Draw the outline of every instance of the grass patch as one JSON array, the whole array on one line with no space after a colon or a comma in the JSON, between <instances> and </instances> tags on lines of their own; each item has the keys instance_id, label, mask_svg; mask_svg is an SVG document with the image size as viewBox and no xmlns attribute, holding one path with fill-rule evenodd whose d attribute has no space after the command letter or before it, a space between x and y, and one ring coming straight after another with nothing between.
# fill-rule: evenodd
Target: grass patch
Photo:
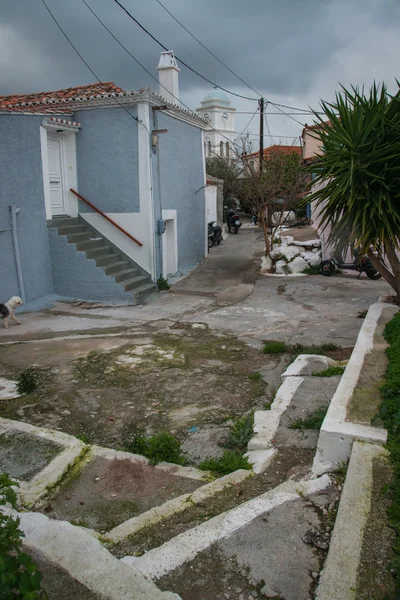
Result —
<instances>
[{"instance_id":1,"label":"grass patch","mask_svg":"<svg viewBox=\"0 0 400 600\"><path fill-rule=\"evenodd\" d=\"M364 319L366 316L368 312L368 311L366 308L365 310L359 311L357 315L357 319L358 318Z\"/></svg>"},{"instance_id":2,"label":"grass patch","mask_svg":"<svg viewBox=\"0 0 400 600\"><path fill-rule=\"evenodd\" d=\"M180 441L168 432L161 432L150 437L146 437L139 429L133 432L131 439L124 444L124 450L135 454L139 454L145 456L150 460L151 464L157 464L161 462L168 462L183 465L187 462L182 454Z\"/></svg>"},{"instance_id":3,"label":"grass patch","mask_svg":"<svg viewBox=\"0 0 400 600\"><path fill-rule=\"evenodd\" d=\"M290 429L297 429L301 430L308 429L320 429L323 421L327 412L327 408L320 408L306 418L294 420L289 426Z\"/></svg>"},{"instance_id":4,"label":"grass patch","mask_svg":"<svg viewBox=\"0 0 400 600\"><path fill-rule=\"evenodd\" d=\"M252 381L260 381L262 378L262 376L260 372L255 372L248 375L248 379Z\"/></svg>"},{"instance_id":5,"label":"grass patch","mask_svg":"<svg viewBox=\"0 0 400 600\"><path fill-rule=\"evenodd\" d=\"M321 274L320 267L321 269L320 264L319 265L309 266L304 272L305 274L310 275L319 275Z\"/></svg>"},{"instance_id":6,"label":"grass patch","mask_svg":"<svg viewBox=\"0 0 400 600\"><path fill-rule=\"evenodd\" d=\"M265 342L263 352L270 355L277 354L289 353L296 356L300 354L310 354L323 355L327 352L331 352L340 349L340 346L333 343L326 343L319 346L313 345L308 346L300 344L290 345L283 342L271 340L272 341Z\"/></svg>"},{"instance_id":7,"label":"grass patch","mask_svg":"<svg viewBox=\"0 0 400 600\"><path fill-rule=\"evenodd\" d=\"M389 345L386 351L388 359L385 382L380 389L383 400L379 415L388 431L388 447L390 454L390 458L394 468L394 476L391 488L391 505L389 509L389 516L391 523L397 534L393 549L395 556L391 567L394 571L396 590L396 598L400 596L400 471L400 313L397 313L385 327L384 336Z\"/></svg>"},{"instance_id":8,"label":"grass patch","mask_svg":"<svg viewBox=\"0 0 400 600\"><path fill-rule=\"evenodd\" d=\"M263 350L264 354L271 355L287 353L289 350L289 348L287 344L283 342L277 341L269 341L264 344L264 346Z\"/></svg>"},{"instance_id":9,"label":"grass patch","mask_svg":"<svg viewBox=\"0 0 400 600\"><path fill-rule=\"evenodd\" d=\"M341 375L345 372L345 367L336 365L334 365L329 367L323 371L319 372L314 372L313 371L312 376L317 377L329 377L337 375Z\"/></svg>"},{"instance_id":10,"label":"grass patch","mask_svg":"<svg viewBox=\"0 0 400 600\"><path fill-rule=\"evenodd\" d=\"M26 395L31 393L35 391L38 387L38 376L36 371L33 367L29 367L21 372L17 380L17 389L18 393L22 395Z\"/></svg>"},{"instance_id":11,"label":"grass patch","mask_svg":"<svg viewBox=\"0 0 400 600\"><path fill-rule=\"evenodd\" d=\"M219 477L226 475L239 469L245 469L250 470L251 468L247 458L242 455L237 453L232 450L227 449L224 452L223 456L219 458L210 458L203 461L199 466L200 469L210 471L216 476Z\"/></svg>"},{"instance_id":12,"label":"grass patch","mask_svg":"<svg viewBox=\"0 0 400 600\"><path fill-rule=\"evenodd\" d=\"M236 420L231 428L227 438L223 445L226 448L234 451L238 453L243 453L247 450L247 446L253 434L254 417L254 413L253 411Z\"/></svg>"}]
</instances>

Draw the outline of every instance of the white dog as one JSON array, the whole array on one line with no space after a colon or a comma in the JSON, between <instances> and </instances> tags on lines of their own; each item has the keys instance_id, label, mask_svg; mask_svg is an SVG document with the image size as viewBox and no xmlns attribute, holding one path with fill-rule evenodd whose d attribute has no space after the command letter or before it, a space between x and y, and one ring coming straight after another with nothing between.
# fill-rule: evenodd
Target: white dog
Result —
<instances>
[{"instance_id":1,"label":"white dog","mask_svg":"<svg viewBox=\"0 0 400 600\"><path fill-rule=\"evenodd\" d=\"M15 308L19 305L23 305L23 302L21 298L17 296L14 296L8 300L5 304L0 304L0 315L4 320L4 327L8 329L8 321L10 317L16 324L20 324L20 323L15 316L14 311L15 313Z\"/></svg>"}]
</instances>

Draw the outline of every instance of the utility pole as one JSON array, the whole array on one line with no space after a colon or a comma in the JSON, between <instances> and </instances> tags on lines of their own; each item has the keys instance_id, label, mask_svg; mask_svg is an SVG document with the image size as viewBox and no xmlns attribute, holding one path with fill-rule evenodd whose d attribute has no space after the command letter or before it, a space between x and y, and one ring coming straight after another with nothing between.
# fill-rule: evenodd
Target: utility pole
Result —
<instances>
[{"instance_id":1,"label":"utility pole","mask_svg":"<svg viewBox=\"0 0 400 600\"><path fill-rule=\"evenodd\" d=\"M264 155L263 157L264 147L264 99L261 97L259 101L260 113L260 150L259 167L259 171L260 177L262 176L263 168L263 163Z\"/></svg>"}]
</instances>

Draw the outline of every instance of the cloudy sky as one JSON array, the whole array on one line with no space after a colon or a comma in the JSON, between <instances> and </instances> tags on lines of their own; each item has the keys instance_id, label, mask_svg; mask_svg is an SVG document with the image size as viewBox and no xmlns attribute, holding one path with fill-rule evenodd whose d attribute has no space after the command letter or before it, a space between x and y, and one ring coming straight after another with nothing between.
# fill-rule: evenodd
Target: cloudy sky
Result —
<instances>
[{"instance_id":1,"label":"cloudy sky","mask_svg":"<svg viewBox=\"0 0 400 600\"><path fill-rule=\"evenodd\" d=\"M400 38L400 1L391 0L161 0L164 5L206 46L254 89L268 100L301 108L318 108L319 99L331 100L340 84L370 85L373 80L385 81L391 91L395 90L395 77L399 78ZM41 0L0 0L0 95L58 89L93 82L94 78L69 45L51 18ZM81 0L46 0L58 21L98 77L103 80L111 80L125 89L135 89L150 85L157 91L157 84L109 35ZM245 96L256 97L255 93L221 65L209 54L154 0L121 0L128 10L165 45L203 75L220 85ZM160 49L121 9L113 0L85 0L116 36L155 78ZM181 100L195 110L204 95L212 88L209 84L181 66L180 80ZM271 114L267 119L273 139L265 137L265 145L275 142L289 143L293 140L282 136L299 136L302 126L287 116ZM232 105L242 114L237 114L237 132L243 132L257 106L256 102L232 97ZM255 116L249 128L256 150L258 121ZM299 122L312 122L312 117L300 116ZM269 106L267 112L278 112Z\"/></svg>"}]
</instances>

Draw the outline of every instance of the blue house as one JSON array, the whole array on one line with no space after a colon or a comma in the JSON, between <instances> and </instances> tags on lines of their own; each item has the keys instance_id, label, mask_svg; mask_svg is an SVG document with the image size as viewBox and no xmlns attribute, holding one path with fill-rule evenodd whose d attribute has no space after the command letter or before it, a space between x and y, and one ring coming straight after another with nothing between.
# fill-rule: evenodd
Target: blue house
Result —
<instances>
[{"instance_id":1,"label":"blue house","mask_svg":"<svg viewBox=\"0 0 400 600\"><path fill-rule=\"evenodd\" d=\"M203 119L178 105L178 69L173 53L162 53L159 67L161 96L149 88L128 92L109 82L38 94L0 97L0 301L6 301L11 295L19 295L28 301L51 294L89 300L128 303L137 302L156 289L157 278L187 273L207 255L207 242L205 210L205 170L203 133L207 126Z\"/></svg>"}]
</instances>

